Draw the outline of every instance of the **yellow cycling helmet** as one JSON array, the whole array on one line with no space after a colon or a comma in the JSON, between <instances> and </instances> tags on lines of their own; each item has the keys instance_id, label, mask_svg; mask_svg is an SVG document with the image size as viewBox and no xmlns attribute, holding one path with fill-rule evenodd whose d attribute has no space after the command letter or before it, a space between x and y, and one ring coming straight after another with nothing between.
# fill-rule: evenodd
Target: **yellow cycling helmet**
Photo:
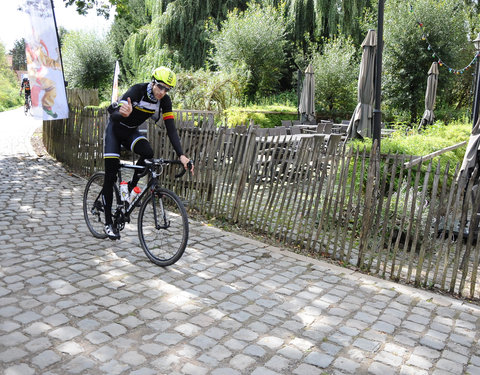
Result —
<instances>
[{"instance_id":1,"label":"yellow cycling helmet","mask_svg":"<svg viewBox=\"0 0 480 375\"><path fill-rule=\"evenodd\" d=\"M155 82L160 82L160 81L172 87L172 88L175 87L176 83L176 75L170 68L163 66L157 68L152 71L152 80L157 81Z\"/></svg>"}]
</instances>

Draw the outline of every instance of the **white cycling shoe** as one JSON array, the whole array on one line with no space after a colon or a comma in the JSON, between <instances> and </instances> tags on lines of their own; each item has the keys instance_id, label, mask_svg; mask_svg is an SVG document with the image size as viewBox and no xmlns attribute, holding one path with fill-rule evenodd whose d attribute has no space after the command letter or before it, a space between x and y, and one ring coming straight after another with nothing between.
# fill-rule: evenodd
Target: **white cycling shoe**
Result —
<instances>
[{"instance_id":1,"label":"white cycling shoe","mask_svg":"<svg viewBox=\"0 0 480 375\"><path fill-rule=\"evenodd\" d=\"M112 240L116 240L120 239L120 235L118 231L114 228L112 224L106 224L104 228L104 231L108 238Z\"/></svg>"}]
</instances>

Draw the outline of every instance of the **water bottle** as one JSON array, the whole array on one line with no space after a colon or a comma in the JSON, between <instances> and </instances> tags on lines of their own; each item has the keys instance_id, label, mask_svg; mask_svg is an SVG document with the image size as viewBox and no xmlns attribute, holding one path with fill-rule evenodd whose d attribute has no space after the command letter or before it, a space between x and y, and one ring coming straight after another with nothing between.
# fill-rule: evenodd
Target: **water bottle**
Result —
<instances>
[{"instance_id":1,"label":"water bottle","mask_svg":"<svg viewBox=\"0 0 480 375\"><path fill-rule=\"evenodd\" d=\"M129 200L128 183L129 182L123 181L120 184L120 196L122 201L127 201Z\"/></svg>"},{"instance_id":2,"label":"water bottle","mask_svg":"<svg viewBox=\"0 0 480 375\"><path fill-rule=\"evenodd\" d=\"M138 195L139 193L140 195L141 189L137 186L135 186L131 192L130 194L130 198L129 203L132 204L135 200Z\"/></svg>"}]
</instances>

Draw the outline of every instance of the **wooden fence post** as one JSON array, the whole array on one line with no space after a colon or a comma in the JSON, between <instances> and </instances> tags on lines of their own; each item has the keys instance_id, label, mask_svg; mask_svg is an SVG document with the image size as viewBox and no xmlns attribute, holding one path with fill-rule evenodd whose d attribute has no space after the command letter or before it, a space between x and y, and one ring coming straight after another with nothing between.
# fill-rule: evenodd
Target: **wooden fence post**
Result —
<instances>
[{"instance_id":1,"label":"wooden fence post","mask_svg":"<svg viewBox=\"0 0 480 375\"><path fill-rule=\"evenodd\" d=\"M374 188L378 183L379 167L379 159L380 155L378 153L377 141L375 139L370 154L370 162L368 170L366 187L365 190L365 198L363 214L363 223L360 236L359 253L357 262L357 266L361 268L364 260L365 253L368 248L369 236L371 229L373 218L375 213L374 206L374 196L376 192Z\"/></svg>"},{"instance_id":2,"label":"wooden fence post","mask_svg":"<svg viewBox=\"0 0 480 375\"><path fill-rule=\"evenodd\" d=\"M253 155L255 147L256 139L256 134L251 127L248 130L246 137L247 137L245 144L245 152L242 157L240 166L238 167L239 173L239 178L233 208L233 212L232 216L235 223L238 221L239 215L241 208L243 195L246 185L247 178L251 167L251 162L253 159Z\"/></svg>"}]
</instances>

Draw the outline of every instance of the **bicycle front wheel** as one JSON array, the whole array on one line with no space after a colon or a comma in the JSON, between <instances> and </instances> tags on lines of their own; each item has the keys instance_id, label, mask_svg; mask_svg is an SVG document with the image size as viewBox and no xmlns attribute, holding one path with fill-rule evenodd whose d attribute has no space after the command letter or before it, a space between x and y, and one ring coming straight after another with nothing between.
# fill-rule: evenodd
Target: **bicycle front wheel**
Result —
<instances>
[{"instance_id":1,"label":"bicycle front wheel","mask_svg":"<svg viewBox=\"0 0 480 375\"><path fill-rule=\"evenodd\" d=\"M83 198L83 206L84 218L88 228L94 237L104 239L108 237L104 232L104 208L102 198L102 192L105 173L103 172L97 172L89 179L85 188Z\"/></svg>"},{"instance_id":2,"label":"bicycle front wheel","mask_svg":"<svg viewBox=\"0 0 480 375\"><path fill-rule=\"evenodd\" d=\"M187 244L189 231L187 214L184 205L178 196L173 192L167 189L159 188L153 192L150 196L145 199L140 209L138 220L138 232L141 245L148 258L155 264L161 266L168 266L173 264L180 259L184 252Z\"/></svg>"}]
</instances>

